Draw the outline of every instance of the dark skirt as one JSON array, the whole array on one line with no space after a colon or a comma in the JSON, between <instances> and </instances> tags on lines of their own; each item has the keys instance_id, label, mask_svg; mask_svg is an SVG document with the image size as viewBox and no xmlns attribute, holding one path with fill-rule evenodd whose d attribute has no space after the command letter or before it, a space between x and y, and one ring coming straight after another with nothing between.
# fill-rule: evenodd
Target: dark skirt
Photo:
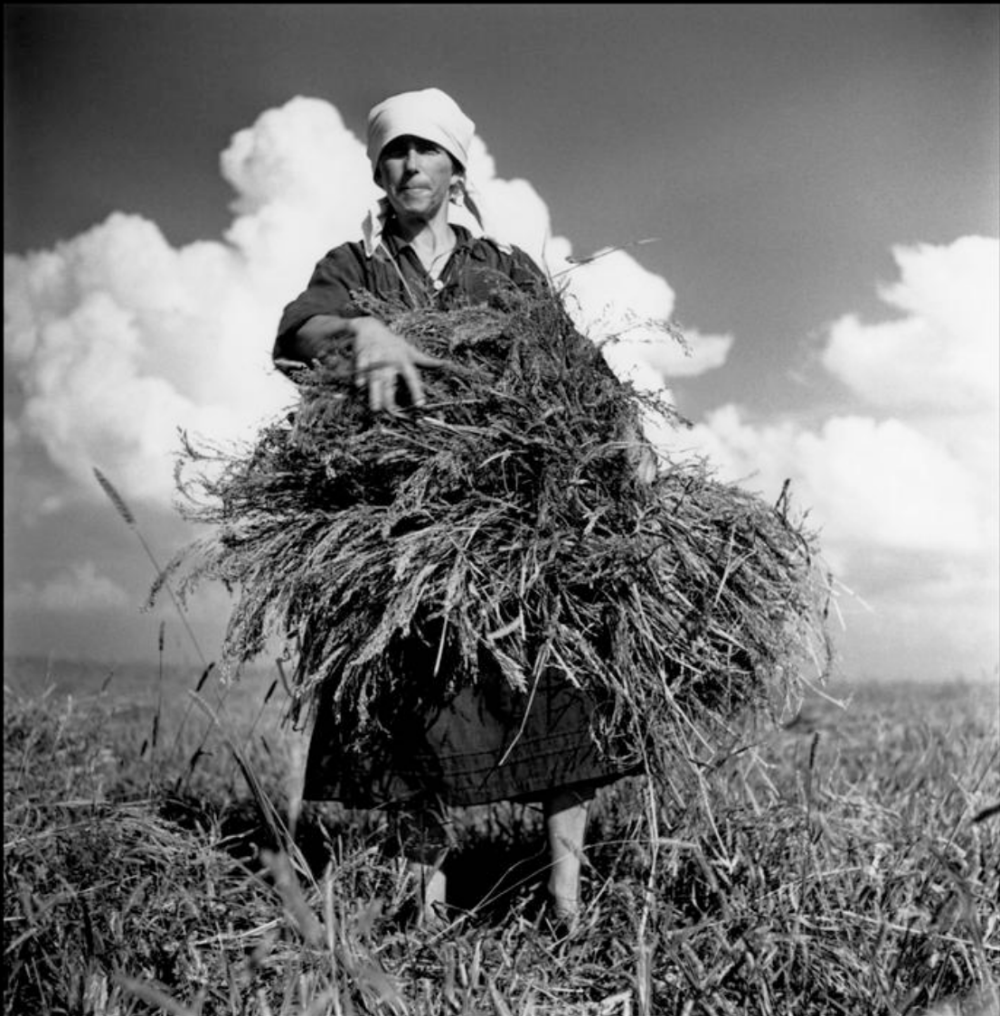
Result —
<instances>
[{"instance_id":1,"label":"dark skirt","mask_svg":"<svg viewBox=\"0 0 1000 1016\"><path fill-rule=\"evenodd\" d=\"M334 800L354 809L433 800L457 807L507 800L538 800L556 789L595 788L636 772L605 756L593 736L591 722L598 703L588 694L555 675L543 676L532 694L514 691L500 673L485 671L472 687L466 687L438 702L400 703L386 723L387 735L379 740L385 750L360 754L354 749L346 732L334 722L329 693L322 695L308 754L303 797L308 800Z\"/></svg>"}]
</instances>

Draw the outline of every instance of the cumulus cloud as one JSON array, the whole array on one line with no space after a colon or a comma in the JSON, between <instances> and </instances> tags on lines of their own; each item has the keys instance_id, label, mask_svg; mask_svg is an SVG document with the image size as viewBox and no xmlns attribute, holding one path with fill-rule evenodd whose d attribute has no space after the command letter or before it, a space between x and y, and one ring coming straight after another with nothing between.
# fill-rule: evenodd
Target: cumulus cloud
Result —
<instances>
[{"instance_id":1,"label":"cumulus cloud","mask_svg":"<svg viewBox=\"0 0 1000 1016\"><path fill-rule=\"evenodd\" d=\"M850 314L830 326L821 362L852 389L858 411L829 417L817 428L804 427L794 419L755 419L743 408L731 404L711 412L685 437L691 450L708 456L724 480L739 482L773 498L790 478L799 503L807 506L822 531L827 554L842 568L858 573L867 570L873 550L902 554L953 555L976 573L975 588L982 587L982 561L994 562L1000 543L1000 450L997 423L1000 329L996 304L1000 241L968 236L946 246L921 246L894 250L901 278L878 289L882 299L899 313L891 319L869 324ZM948 588L953 591L963 584L954 579Z\"/></svg>"},{"instance_id":2,"label":"cumulus cloud","mask_svg":"<svg viewBox=\"0 0 1000 1016\"><path fill-rule=\"evenodd\" d=\"M304 285L316 261L334 245L357 237L363 214L379 196L361 140L347 129L339 112L325 100L297 97L235 134L220 158L220 172L234 190L233 219L224 236L173 249L154 222L121 212L52 250L5 256L5 362L20 388L19 409L4 422L7 445L29 439L44 447L51 462L82 490L94 493L90 470L98 463L128 497L169 504L178 427L222 439L250 436L263 419L292 401L290 386L270 368L270 348L281 309ZM621 251L581 266L571 263L571 242L553 234L547 205L526 179L501 179L484 142L476 138L468 169L489 231L499 239L522 247L566 285L568 301L580 327L595 335L624 331L626 321L669 318L675 298L668 284ZM622 372L642 358L649 385L661 385L663 372L693 372L718 366L726 356L726 339L698 342L699 355L686 360L659 344L626 342L611 357Z\"/></svg>"},{"instance_id":3,"label":"cumulus cloud","mask_svg":"<svg viewBox=\"0 0 1000 1016\"><path fill-rule=\"evenodd\" d=\"M237 215L223 238L239 255L248 278L268 295L271 309L279 310L303 287L316 261L331 247L358 236L361 218L380 193L373 181L363 142L345 126L339 111L324 100L297 96L280 108L264 111L252 126L238 131L220 157L221 174L237 193L231 207ZM269 319L263 331L271 339L277 319Z\"/></svg>"},{"instance_id":4,"label":"cumulus cloud","mask_svg":"<svg viewBox=\"0 0 1000 1016\"><path fill-rule=\"evenodd\" d=\"M261 405L276 402L268 387L265 359L240 347L238 330L230 329L223 315L243 280L231 252L194 247L173 251L153 224L134 216L118 215L49 253L5 258L5 357L19 384L24 406L16 425L20 435L40 442L52 460L70 479L88 484L92 466L100 461L134 498L162 498L170 487L177 428L181 425L234 437ZM209 291L217 282L218 301Z\"/></svg>"},{"instance_id":5,"label":"cumulus cloud","mask_svg":"<svg viewBox=\"0 0 1000 1016\"><path fill-rule=\"evenodd\" d=\"M126 608L131 605L131 599L119 585L101 573L91 560L72 563L54 577L41 585L25 582L7 598L8 606L16 610L35 610L39 609L74 614L85 614L101 610Z\"/></svg>"},{"instance_id":6,"label":"cumulus cloud","mask_svg":"<svg viewBox=\"0 0 1000 1016\"><path fill-rule=\"evenodd\" d=\"M966 236L949 245L894 248L899 278L877 288L890 313L884 321L867 322L852 313L831 323L819 363L847 387L853 411L830 415L818 426L804 426L797 418L759 417L740 405L721 406L682 435L687 451L707 456L722 480L736 482L773 500L791 479L794 504L808 511L807 523L819 531L824 558L854 596L840 597L840 608L848 619L848 659L885 675L909 677L917 656L925 674L935 668L943 678L960 671L976 677L996 666L1000 634L997 610L1000 598L1000 430L998 426L1000 321L997 280L1000 275L1000 240Z\"/></svg>"},{"instance_id":7,"label":"cumulus cloud","mask_svg":"<svg viewBox=\"0 0 1000 1016\"><path fill-rule=\"evenodd\" d=\"M618 376L630 380L638 389L654 392L666 392L674 379L693 377L722 366L725 362L734 339L731 335L708 335L693 329L686 330L677 337L663 325L667 318L658 321L640 322L598 338L605 357Z\"/></svg>"},{"instance_id":8,"label":"cumulus cloud","mask_svg":"<svg viewBox=\"0 0 1000 1016\"><path fill-rule=\"evenodd\" d=\"M881 323L864 323L855 315L846 315L832 325L822 363L872 406L906 412L933 410L963 414L997 408L1000 361L1000 245L994 239L968 235L947 246L895 247L893 253L900 271L899 281L878 288L882 300L903 315Z\"/></svg>"},{"instance_id":9,"label":"cumulus cloud","mask_svg":"<svg viewBox=\"0 0 1000 1016\"><path fill-rule=\"evenodd\" d=\"M756 422L734 405L716 410L686 435L691 447L708 456L722 478L776 497L786 479L792 479L796 502L808 507L823 529L825 541L830 546L875 546L910 551L949 551L973 553L996 545L995 510L980 477L939 444L898 419L877 420L866 416L834 416L815 430L800 427L795 421Z\"/></svg>"}]
</instances>

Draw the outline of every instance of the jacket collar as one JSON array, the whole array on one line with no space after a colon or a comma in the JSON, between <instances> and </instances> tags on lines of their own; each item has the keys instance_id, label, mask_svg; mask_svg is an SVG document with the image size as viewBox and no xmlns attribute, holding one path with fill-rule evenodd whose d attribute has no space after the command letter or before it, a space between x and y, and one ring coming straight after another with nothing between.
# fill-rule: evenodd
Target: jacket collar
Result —
<instances>
[{"instance_id":1,"label":"jacket collar","mask_svg":"<svg viewBox=\"0 0 1000 1016\"><path fill-rule=\"evenodd\" d=\"M370 258L374 256L375 252L391 234L386 232L386 224L391 210L387 198L382 198L368 210L362 224L362 242L366 256ZM448 207L448 221L456 230L459 246L470 239L484 236L484 231L477 217L463 205L452 202Z\"/></svg>"}]
</instances>

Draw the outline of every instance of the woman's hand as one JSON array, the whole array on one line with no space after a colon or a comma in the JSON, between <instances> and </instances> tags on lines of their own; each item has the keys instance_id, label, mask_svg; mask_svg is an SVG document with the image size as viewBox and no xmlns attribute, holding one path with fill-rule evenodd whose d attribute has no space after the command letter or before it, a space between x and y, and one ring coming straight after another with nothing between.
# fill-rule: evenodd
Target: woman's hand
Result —
<instances>
[{"instance_id":1,"label":"woman's hand","mask_svg":"<svg viewBox=\"0 0 1000 1016\"><path fill-rule=\"evenodd\" d=\"M418 368L445 367L446 361L424 354L376 318L363 317L349 320L349 331L353 333L355 381L359 388L367 388L369 405L373 411L397 412L397 384L401 378L406 387L412 404L419 406L425 401L423 389Z\"/></svg>"},{"instance_id":2,"label":"woman's hand","mask_svg":"<svg viewBox=\"0 0 1000 1016\"><path fill-rule=\"evenodd\" d=\"M401 378L406 388L412 405L423 404L424 395L418 368L451 366L448 362L422 353L375 317L346 318L335 315L315 315L307 320L296 332L284 337L274 350L275 364L288 373L298 364L305 366L317 363L335 364L342 361L349 345L355 382L359 388L367 389L369 405L373 411L397 412L397 385Z\"/></svg>"}]
</instances>

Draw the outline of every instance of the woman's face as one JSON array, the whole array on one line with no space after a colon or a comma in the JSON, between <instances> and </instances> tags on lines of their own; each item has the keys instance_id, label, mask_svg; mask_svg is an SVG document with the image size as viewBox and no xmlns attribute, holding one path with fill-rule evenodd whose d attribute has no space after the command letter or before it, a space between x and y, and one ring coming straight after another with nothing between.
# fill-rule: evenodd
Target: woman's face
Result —
<instances>
[{"instance_id":1,"label":"woman's face","mask_svg":"<svg viewBox=\"0 0 1000 1016\"><path fill-rule=\"evenodd\" d=\"M378 183L385 191L390 204L400 217L430 221L448 201L455 170L451 155L434 143L414 136L401 136L388 143L380 154Z\"/></svg>"}]
</instances>

